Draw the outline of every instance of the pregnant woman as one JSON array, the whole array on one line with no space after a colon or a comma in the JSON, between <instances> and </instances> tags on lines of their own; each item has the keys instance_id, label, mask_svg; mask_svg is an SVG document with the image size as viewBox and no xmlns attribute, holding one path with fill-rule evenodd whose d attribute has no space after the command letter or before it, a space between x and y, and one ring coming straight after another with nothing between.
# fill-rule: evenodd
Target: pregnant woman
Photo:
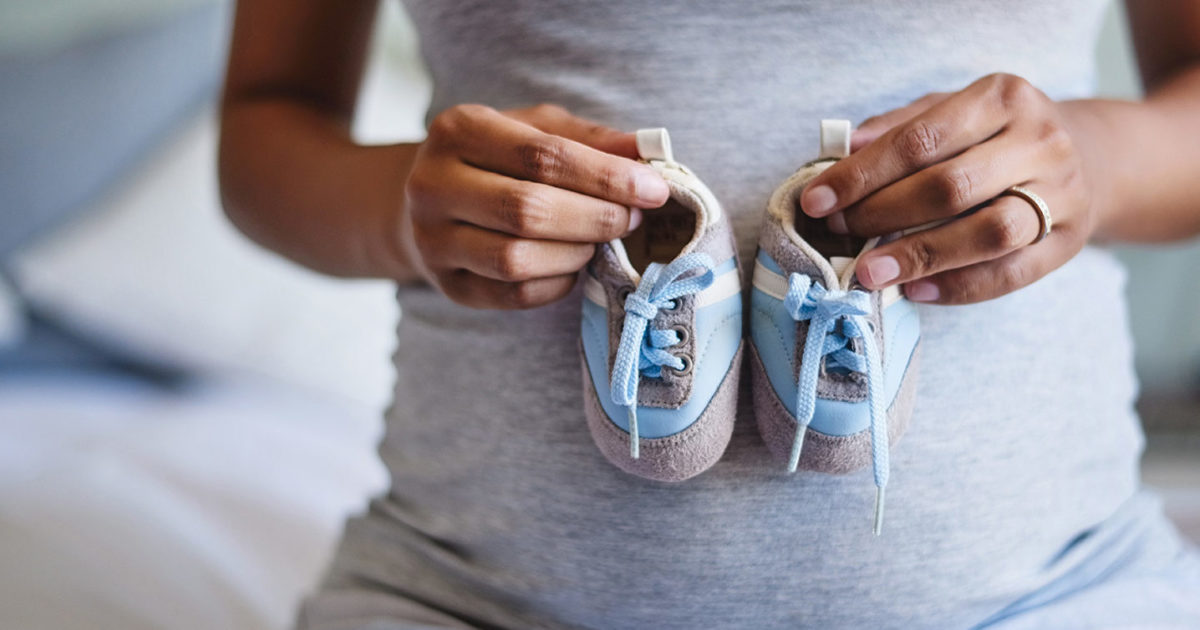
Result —
<instances>
[{"instance_id":1,"label":"pregnant woman","mask_svg":"<svg viewBox=\"0 0 1200 630\"><path fill-rule=\"evenodd\" d=\"M1200 232L1200 5L1186 0L1131 1L1128 6L1147 96L1139 103L1092 100L1094 43L1105 6L1101 0L866 2L835 0L720 1L407 0L434 83L428 138L423 143L365 147L348 134L377 0L242 0L238 7L222 120L221 181L228 214L242 230L269 248L321 272L395 279L403 309L395 357L397 380L380 454L392 473L392 489L350 523L326 581L301 610L299 627L314 630L441 628L1004 628L1200 627L1200 563L1139 484L1141 446L1121 267L1098 242L1182 240ZM632 232L673 195L658 171L640 162L635 128L668 127L678 155L719 199L748 277L771 191L815 155L821 118L861 120L848 156L815 177L798 196L805 226L865 238L944 221L881 246L857 260L858 280L866 290L900 287L921 316L920 374L907 433L891 449L886 525L876 538L866 518L874 493L868 469L840 475L786 470L757 434L749 378L743 378L731 440L715 466L674 484L629 474L605 460L588 431L578 349L583 292L577 279L598 245Z\"/></svg>"}]
</instances>

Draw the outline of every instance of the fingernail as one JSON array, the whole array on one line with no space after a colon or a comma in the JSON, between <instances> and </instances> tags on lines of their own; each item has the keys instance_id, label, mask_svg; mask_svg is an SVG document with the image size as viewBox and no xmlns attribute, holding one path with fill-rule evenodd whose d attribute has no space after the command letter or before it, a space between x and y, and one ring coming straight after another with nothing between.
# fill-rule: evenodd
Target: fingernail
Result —
<instances>
[{"instance_id":1,"label":"fingernail","mask_svg":"<svg viewBox=\"0 0 1200 630\"><path fill-rule=\"evenodd\" d=\"M638 201L655 206L663 204L670 194L669 188L664 179L652 171L646 170L640 170L635 176L635 195Z\"/></svg>"},{"instance_id":2,"label":"fingernail","mask_svg":"<svg viewBox=\"0 0 1200 630\"><path fill-rule=\"evenodd\" d=\"M827 185L819 185L805 191L802 196L801 203L803 209L808 215L816 217L823 216L832 211L837 201L836 193Z\"/></svg>"},{"instance_id":3,"label":"fingernail","mask_svg":"<svg viewBox=\"0 0 1200 630\"><path fill-rule=\"evenodd\" d=\"M826 219L827 226L829 230L835 233L844 235L849 233L848 227L843 212L839 212L831 215Z\"/></svg>"},{"instance_id":4,"label":"fingernail","mask_svg":"<svg viewBox=\"0 0 1200 630\"><path fill-rule=\"evenodd\" d=\"M885 255L867 259L865 266L865 271L867 277L863 279L867 285L877 288L898 277L900 273L900 267L897 261L894 257Z\"/></svg>"},{"instance_id":5,"label":"fingernail","mask_svg":"<svg viewBox=\"0 0 1200 630\"><path fill-rule=\"evenodd\" d=\"M931 282L922 280L909 283L905 287L905 294L908 299L918 302L929 302L937 300L939 296L939 290L937 286Z\"/></svg>"},{"instance_id":6,"label":"fingernail","mask_svg":"<svg viewBox=\"0 0 1200 630\"><path fill-rule=\"evenodd\" d=\"M631 208L628 229L628 233L633 232L642 223L643 217L642 209L636 208Z\"/></svg>"}]
</instances>

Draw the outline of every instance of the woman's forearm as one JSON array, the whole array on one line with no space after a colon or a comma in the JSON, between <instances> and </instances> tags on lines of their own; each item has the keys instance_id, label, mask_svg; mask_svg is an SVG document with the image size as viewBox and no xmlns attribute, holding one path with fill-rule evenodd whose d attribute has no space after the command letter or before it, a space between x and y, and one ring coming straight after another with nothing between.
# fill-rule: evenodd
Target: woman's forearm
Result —
<instances>
[{"instance_id":1,"label":"woman's forearm","mask_svg":"<svg viewBox=\"0 0 1200 630\"><path fill-rule=\"evenodd\" d=\"M299 263L322 272L340 276L383 277L407 283L418 278L400 234L403 205L403 187L418 145L402 144L372 147L358 145L352 141L346 122L299 101L284 98L237 98L227 101L223 110L219 167L221 192L227 215L245 233L259 243Z\"/></svg>"},{"instance_id":2,"label":"woman's forearm","mask_svg":"<svg viewBox=\"0 0 1200 630\"><path fill-rule=\"evenodd\" d=\"M1187 238L1200 234L1200 63L1189 67L1157 85L1142 102L1099 100L1069 101L1062 104L1092 178L1097 221L1095 236L1103 240L1158 242Z\"/></svg>"}]
</instances>

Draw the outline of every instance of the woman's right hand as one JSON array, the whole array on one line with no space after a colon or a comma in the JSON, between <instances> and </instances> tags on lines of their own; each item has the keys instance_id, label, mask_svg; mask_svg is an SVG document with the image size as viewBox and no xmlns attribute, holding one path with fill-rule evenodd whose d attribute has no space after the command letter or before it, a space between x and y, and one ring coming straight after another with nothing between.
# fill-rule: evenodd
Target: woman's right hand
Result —
<instances>
[{"instance_id":1,"label":"woman's right hand","mask_svg":"<svg viewBox=\"0 0 1200 630\"><path fill-rule=\"evenodd\" d=\"M641 222L641 208L656 208L666 203L670 192L664 180L648 166L638 163L634 134L620 132L576 117L560 107L549 105L501 112L482 105L459 105L442 112L433 120L426 140L418 150L404 189L405 209L399 231L413 267L452 301L478 308L522 309L540 306L564 297L573 287L579 270L592 258L596 244L624 236Z\"/></svg>"}]
</instances>

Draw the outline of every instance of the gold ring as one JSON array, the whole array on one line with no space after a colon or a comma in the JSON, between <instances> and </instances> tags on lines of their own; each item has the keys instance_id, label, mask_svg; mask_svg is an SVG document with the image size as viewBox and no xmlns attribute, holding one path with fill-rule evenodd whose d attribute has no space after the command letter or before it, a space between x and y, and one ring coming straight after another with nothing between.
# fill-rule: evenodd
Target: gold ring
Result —
<instances>
[{"instance_id":1,"label":"gold ring","mask_svg":"<svg viewBox=\"0 0 1200 630\"><path fill-rule=\"evenodd\" d=\"M1039 218L1039 234L1029 245L1035 244L1043 240L1051 233L1053 225L1052 218L1047 205L1043 199L1035 193L1023 186L1015 185L1005 190L1003 194L1010 194L1021 198L1026 201L1037 210Z\"/></svg>"}]
</instances>

